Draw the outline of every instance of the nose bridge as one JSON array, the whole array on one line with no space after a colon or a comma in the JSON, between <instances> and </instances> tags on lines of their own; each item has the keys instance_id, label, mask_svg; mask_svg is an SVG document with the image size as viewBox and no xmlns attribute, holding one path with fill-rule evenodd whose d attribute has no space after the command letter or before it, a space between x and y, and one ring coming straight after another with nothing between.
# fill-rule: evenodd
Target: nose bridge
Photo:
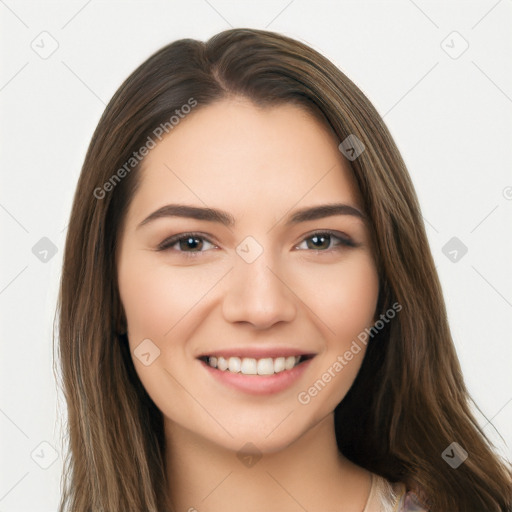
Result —
<instances>
[{"instance_id":1,"label":"nose bridge","mask_svg":"<svg viewBox=\"0 0 512 512\"><path fill-rule=\"evenodd\" d=\"M296 306L293 293L289 290L279 272L280 264L276 256L271 250L267 250L254 240L246 239L237 248L237 252L224 299L223 310L226 320L233 322L242 321L248 322L259 328L267 328L275 323L282 321L291 321L296 313Z\"/></svg>"}]
</instances>

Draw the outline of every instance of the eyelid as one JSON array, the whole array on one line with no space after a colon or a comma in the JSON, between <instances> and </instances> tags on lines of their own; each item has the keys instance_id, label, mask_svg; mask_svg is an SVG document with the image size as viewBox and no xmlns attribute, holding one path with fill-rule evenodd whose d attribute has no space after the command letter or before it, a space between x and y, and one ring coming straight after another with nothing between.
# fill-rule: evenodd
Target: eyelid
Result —
<instances>
[{"instance_id":1,"label":"eyelid","mask_svg":"<svg viewBox=\"0 0 512 512\"><path fill-rule=\"evenodd\" d=\"M156 250L161 251L170 250L171 247L183 239L192 238L199 238L217 247L217 244L209 238L210 237L200 232L183 232L169 237L164 240L157 246ZM197 254L206 251L175 251L185 254Z\"/></svg>"},{"instance_id":2,"label":"eyelid","mask_svg":"<svg viewBox=\"0 0 512 512\"><path fill-rule=\"evenodd\" d=\"M340 243L329 249L297 249L300 251L315 251L318 253L326 253L331 252L341 247L349 248L358 247L362 244L357 243L349 236L341 232L335 230L323 229L325 230L318 229L303 235L299 242L294 245L294 249L307 240L315 236L327 235L337 239ZM161 251L171 250L171 247L184 239L191 238L199 238L213 245L218 249L218 245L210 239L210 236L200 232L183 232L169 237L163 241L157 246L156 251L160 252ZM208 251L188 251L176 250L174 251L192 257Z\"/></svg>"},{"instance_id":3,"label":"eyelid","mask_svg":"<svg viewBox=\"0 0 512 512\"><path fill-rule=\"evenodd\" d=\"M323 250L320 249L315 252L324 252L326 253L334 250L338 247L358 247L362 244L356 242L349 236L341 232L335 230L325 229L318 229L320 230L315 230L303 236L298 244L296 244L294 248L301 244L305 241L315 236L327 235L334 238L338 239L339 243L331 249ZM309 249L309 251L315 251L315 249Z\"/></svg>"}]
</instances>

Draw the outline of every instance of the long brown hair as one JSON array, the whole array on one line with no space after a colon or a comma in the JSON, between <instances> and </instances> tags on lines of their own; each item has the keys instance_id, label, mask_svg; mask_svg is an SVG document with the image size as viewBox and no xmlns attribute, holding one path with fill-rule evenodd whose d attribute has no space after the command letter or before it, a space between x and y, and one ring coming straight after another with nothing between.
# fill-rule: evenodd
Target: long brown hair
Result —
<instances>
[{"instance_id":1,"label":"long brown hair","mask_svg":"<svg viewBox=\"0 0 512 512\"><path fill-rule=\"evenodd\" d=\"M432 511L506 511L511 503L511 468L495 452L470 410L470 401L450 333L441 287L427 240L420 208L406 166L382 119L364 94L329 60L302 43L272 32L235 28L218 34L205 43L190 39L178 40L156 52L127 78L106 107L90 143L76 191L67 235L59 301L59 356L68 411L69 447L60 511L168 511L162 415L144 389L135 372L123 328L125 321L116 280L117 237L127 208L137 186L139 162L130 159L144 145L155 138L159 126L171 131L170 117L193 99L197 109L232 95L243 96L264 107L293 102L323 119L341 141L353 133L366 146L362 154L350 163L370 221L380 279L379 314L396 302L402 305L401 313L370 341L360 372L347 395L334 412L339 451L358 465L416 490ZM454 470L440 455L454 441L470 454L463 464Z\"/></svg>"}]
</instances>

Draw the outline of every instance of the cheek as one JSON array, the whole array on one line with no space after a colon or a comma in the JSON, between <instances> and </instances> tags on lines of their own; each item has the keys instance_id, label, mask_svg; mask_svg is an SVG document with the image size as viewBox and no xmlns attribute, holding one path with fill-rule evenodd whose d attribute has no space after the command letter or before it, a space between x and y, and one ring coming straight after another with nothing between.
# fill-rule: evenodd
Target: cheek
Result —
<instances>
[{"instance_id":1,"label":"cheek","mask_svg":"<svg viewBox=\"0 0 512 512\"><path fill-rule=\"evenodd\" d=\"M349 258L339 265L323 265L311 270L302 280L302 285L308 288L304 295L311 298L308 304L324 325L323 331L327 340L331 340L329 349L335 347L340 350L351 342L362 331L373 324L379 291L379 277L371 255L365 253L361 253L354 257Z\"/></svg>"},{"instance_id":2,"label":"cheek","mask_svg":"<svg viewBox=\"0 0 512 512\"><path fill-rule=\"evenodd\" d=\"M120 261L118 272L119 292L126 316L130 343L134 345L146 338L154 339L157 343L161 344L170 337L175 328L180 329L189 322L189 317L194 316L195 310L199 308L207 293L222 276L222 269L214 268L198 270L197 266L193 266L171 269L168 265L154 262L154 255L136 254Z\"/></svg>"},{"instance_id":3,"label":"cheek","mask_svg":"<svg viewBox=\"0 0 512 512\"><path fill-rule=\"evenodd\" d=\"M373 325L379 290L379 279L372 257L366 255L345 262L337 268L326 266L309 275L307 279L308 286L312 291L313 283L317 283L316 292L310 295L311 301L308 305L320 320L315 323L321 330L326 342L324 350L314 368L314 376L310 382L311 386L302 390L297 399L302 405L313 404L319 417L332 411L344 397L352 385L360 368L366 352L366 344L362 342L365 329Z\"/></svg>"},{"instance_id":4,"label":"cheek","mask_svg":"<svg viewBox=\"0 0 512 512\"><path fill-rule=\"evenodd\" d=\"M199 272L193 267L171 269L168 265L154 262L154 255L135 251L119 261L118 270L119 291L126 317L130 350L136 371L145 389L160 409L172 414L181 409L188 399L180 386L170 375L175 375L180 383L186 381L186 376L180 375L182 363L187 357L187 346L185 342L193 331L197 316L201 314L202 299L215 282L215 276L209 275L207 271ZM150 353L149 365L145 365L143 359L138 360L138 354Z\"/></svg>"},{"instance_id":5,"label":"cheek","mask_svg":"<svg viewBox=\"0 0 512 512\"><path fill-rule=\"evenodd\" d=\"M134 342L140 338L160 338L171 327L174 314L180 307L180 302L172 292L174 285L162 279L157 269L141 266L127 266L125 272L122 266L119 273L119 290L126 316L130 341ZM132 270L137 267L137 271Z\"/></svg>"},{"instance_id":6,"label":"cheek","mask_svg":"<svg viewBox=\"0 0 512 512\"><path fill-rule=\"evenodd\" d=\"M229 268L222 265L191 266L171 269L166 265L154 262L154 255L135 254L119 262L118 275L120 296L126 315L130 342L135 344L146 338L162 340L180 323L188 324L186 317L193 317L196 309L201 309L201 302ZM378 277L374 263L369 254L362 253L339 264L308 265L307 272L301 264L288 275L287 281L307 307L313 312L327 339L340 350L368 326L372 325L378 296Z\"/></svg>"}]
</instances>

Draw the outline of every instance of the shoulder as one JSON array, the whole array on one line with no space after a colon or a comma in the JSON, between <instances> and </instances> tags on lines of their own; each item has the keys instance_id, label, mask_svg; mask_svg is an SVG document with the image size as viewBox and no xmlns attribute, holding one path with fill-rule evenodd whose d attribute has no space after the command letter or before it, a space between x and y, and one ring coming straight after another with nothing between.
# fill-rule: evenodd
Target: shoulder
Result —
<instances>
[{"instance_id":1,"label":"shoulder","mask_svg":"<svg viewBox=\"0 0 512 512\"><path fill-rule=\"evenodd\" d=\"M401 482L391 482L384 478L376 474L372 473L372 482L370 492L366 506L363 512L428 512L417 496L413 491L407 491L406 485Z\"/></svg>"}]
</instances>

